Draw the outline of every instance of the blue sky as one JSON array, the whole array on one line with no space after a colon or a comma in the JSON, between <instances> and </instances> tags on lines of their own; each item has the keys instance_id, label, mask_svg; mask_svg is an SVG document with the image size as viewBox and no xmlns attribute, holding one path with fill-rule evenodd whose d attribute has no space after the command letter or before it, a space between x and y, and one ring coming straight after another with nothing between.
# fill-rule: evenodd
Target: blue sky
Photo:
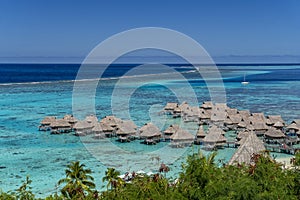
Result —
<instances>
[{"instance_id":1,"label":"blue sky","mask_svg":"<svg viewBox=\"0 0 300 200\"><path fill-rule=\"evenodd\" d=\"M66 57L86 56L97 44L113 34L133 28L149 26L165 27L179 31L188 35L200 43L212 56L245 55L300 55L300 0L253 0L249 1L237 0L160 1L156 0L148 1L135 0L127 1L104 0L100 1L48 0L49 1L31 0L22 1L12 0L0 0L0 57L19 57L28 56L37 57L41 56Z\"/></svg>"}]
</instances>

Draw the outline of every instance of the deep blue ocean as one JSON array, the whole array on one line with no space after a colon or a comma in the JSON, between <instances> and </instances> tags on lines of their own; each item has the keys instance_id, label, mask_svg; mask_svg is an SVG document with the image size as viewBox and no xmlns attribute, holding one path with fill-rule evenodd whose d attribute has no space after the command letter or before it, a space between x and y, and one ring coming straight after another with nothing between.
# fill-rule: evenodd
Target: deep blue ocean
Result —
<instances>
[{"instance_id":1,"label":"deep blue ocean","mask_svg":"<svg viewBox=\"0 0 300 200\"><path fill-rule=\"evenodd\" d=\"M158 155L162 161L170 165L171 170L169 177L176 177L186 154L192 151L197 151L198 146L184 149L175 149L168 147L167 143L163 143L153 146L144 146L137 141L126 144L118 144L113 139L109 141L93 140L89 138L78 138L71 134L61 135L51 135L47 132L39 132L37 127L44 116L51 115L62 117L67 113L72 114L73 92L74 80L80 67L80 64L0 64L0 182L0 188L6 191L16 189L28 174L33 181L33 190L41 195L57 191L56 184L58 180L64 176L64 169L70 161L79 160L92 169L99 189L101 188L101 180L108 163L122 172L132 170L157 171L159 164L155 159ZM252 112L263 112L267 115L282 115L283 119L288 123L295 119L300 118L300 64L280 64L276 65L258 64L252 65L248 64L218 65L225 88L227 104L231 107L250 110ZM169 124L176 123L174 119L166 119L158 114L166 103L172 101L177 101L177 97L170 88L176 89L180 94L186 94L184 87L186 83L182 80L172 79L173 76L163 76L155 75L156 79L155 83L144 84L136 88L135 76L127 77L126 82L122 86L122 91L128 91L134 88L129 100L121 93L116 97L119 102L129 104L130 119L134 121L139 127L150 121L158 123L159 127L163 128L167 125L159 125L164 120ZM96 114L99 119L112 113L112 98L118 78L135 68L138 64L116 64L108 67L104 74L96 90L95 101ZM168 66L182 74L194 90L199 103L210 100L210 94L205 81L199 75L195 69L189 65L178 64ZM231 157L235 149L219 150L217 158L226 162ZM184 125L190 132L195 133L195 124L190 123ZM116 149L112 149L111 143L127 153L120 155ZM244 78L251 83L245 86L241 84ZM96 78L97 69L88 72ZM151 70L146 70L147 74L151 74ZM190 100L187 93L187 103ZM146 75L143 79L148 80ZM287 156L279 154L277 156Z\"/></svg>"},{"instance_id":2,"label":"deep blue ocean","mask_svg":"<svg viewBox=\"0 0 300 200\"><path fill-rule=\"evenodd\" d=\"M19 83L34 82L53 81L70 80L74 80L80 67L80 64L0 64L0 83ZM224 64L219 64L218 67L223 73L232 71L236 72L240 71L242 72L246 70L251 71L267 71L269 72L253 76L248 76L247 80L251 82L256 81L297 81L300 79L299 74L299 65L295 64ZM139 65L140 64L114 64L109 66L105 72L102 76L104 78L115 77L119 77L131 69ZM169 66L181 72L192 69L194 68L187 64L166 64ZM232 77L223 81L227 82L239 82L242 80L240 76L236 77Z\"/></svg>"}]
</instances>

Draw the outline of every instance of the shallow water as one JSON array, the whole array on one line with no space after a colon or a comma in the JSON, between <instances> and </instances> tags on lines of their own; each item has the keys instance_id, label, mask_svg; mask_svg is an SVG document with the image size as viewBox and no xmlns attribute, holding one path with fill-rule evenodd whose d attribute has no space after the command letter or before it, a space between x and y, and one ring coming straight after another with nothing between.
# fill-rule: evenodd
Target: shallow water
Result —
<instances>
[{"instance_id":1,"label":"shallow water","mask_svg":"<svg viewBox=\"0 0 300 200\"><path fill-rule=\"evenodd\" d=\"M89 137L81 138L70 135L51 135L47 132L39 132L37 128L42 118L47 115L53 115L61 117L68 113L72 113L72 98L73 82L48 82L50 83L20 84L6 84L0 85L0 153L1 157L0 170L0 186L4 191L16 189L28 174L32 180L33 191L45 194L56 191L55 186L58 180L64 176L64 168L71 160L79 160L93 170L98 189L102 187L101 180L107 166L113 166L123 172L131 170L157 171L160 162L164 162L170 165L171 170L167 177L176 177L188 153L198 151L199 146L180 149L176 149L169 147L168 143L163 142L153 146L141 145L138 140L131 143L117 143L113 140L95 140ZM248 109L253 112L262 112L266 114L281 114L284 120L288 122L296 118L300 118L300 111L299 107L300 99L300 66L222 66L221 71L224 81L228 106L240 109ZM122 85L122 90L126 91L131 88L135 88L129 99L121 93L116 96L120 105L129 103L130 117L139 127L151 120L162 129L177 121L158 114L158 113L168 101L176 101L176 96L169 88L174 88L181 93L185 93L185 83L180 80L160 79L153 83L136 88L136 83L129 81ZM98 119L111 114L113 90L117 80L103 80L97 89L95 106ZM206 83L195 74L191 73L185 75L194 89L199 102L210 100ZM217 160L228 161L236 149L226 148L218 151ZM194 134L196 130L194 124L188 123L183 126ZM242 87L241 83L245 72L250 84ZM120 117L127 116L121 106L117 113ZM283 154L276 154L276 157L287 156ZM193 100L187 97L186 101ZM210 153L203 151L205 155ZM159 155L160 161L156 160ZM78 117L83 119L84 115Z\"/></svg>"}]
</instances>

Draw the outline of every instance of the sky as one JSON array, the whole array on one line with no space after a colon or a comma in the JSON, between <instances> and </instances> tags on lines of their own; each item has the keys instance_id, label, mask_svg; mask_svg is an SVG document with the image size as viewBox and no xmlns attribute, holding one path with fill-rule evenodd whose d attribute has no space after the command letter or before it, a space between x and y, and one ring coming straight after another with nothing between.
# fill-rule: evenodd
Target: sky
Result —
<instances>
[{"instance_id":1,"label":"sky","mask_svg":"<svg viewBox=\"0 0 300 200\"><path fill-rule=\"evenodd\" d=\"M100 42L113 35L129 29L141 27L162 27L172 29L183 33L191 37L201 44L212 56L300 56L300 0L253 0L249 1L237 0L198 0L182 1L154 0L150 1L132 0L123 1L109 0L88 0L84 1L68 0L28 0L24 1L12 0L0 0L0 57L84 57Z\"/></svg>"}]
</instances>

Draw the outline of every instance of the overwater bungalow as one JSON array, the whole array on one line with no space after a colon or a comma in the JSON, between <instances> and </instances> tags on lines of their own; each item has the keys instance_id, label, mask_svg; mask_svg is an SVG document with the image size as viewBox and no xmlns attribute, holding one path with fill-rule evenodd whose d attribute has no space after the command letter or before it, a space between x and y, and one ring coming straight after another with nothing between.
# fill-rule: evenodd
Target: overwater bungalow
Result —
<instances>
[{"instance_id":1,"label":"overwater bungalow","mask_svg":"<svg viewBox=\"0 0 300 200\"><path fill-rule=\"evenodd\" d=\"M93 138L96 139L100 139L105 138L105 133L102 127L104 126L102 124L98 122L99 123L96 123L92 129L92 134L94 134ZM111 129L113 130L112 127Z\"/></svg>"},{"instance_id":2,"label":"overwater bungalow","mask_svg":"<svg viewBox=\"0 0 300 200\"><path fill-rule=\"evenodd\" d=\"M195 139L195 142L193 143L198 144L202 144L204 139L206 135L204 129L202 125L200 125L197 132Z\"/></svg>"},{"instance_id":3,"label":"overwater bungalow","mask_svg":"<svg viewBox=\"0 0 300 200\"><path fill-rule=\"evenodd\" d=\"M171 125L162 133L164 133L163 137L165 141L171 140L170 139L170 137L179 129L179 125L175 124Z\"/></svg>"},{"instance_id":4,"label":"overwater bungalow","mask_svg":"<svg viewBox=\"0 0 300 200\"><path fill-rule=\"evenodd\" d=\"M114 116L105 116L100 122L104 124L106 124L110 126L116 130L118 123L122 121L121 119Z\"/></svg>"},{"instance_id":5,"label":"overwater bungalow","mask_svg":"<svg viewBox=\"0 0 300 200\"><path fill-rule=\"evenodd\" d=\"M100 122L101 127L106 138L107 137L111 137L115 136L115 129L110 126L110 125Z\"/></svg>"},{"instance_id":6,"label":"overwater bungalow","mask_svg":"<svg viewBox=\"0 0 300 200\"><path fill-rule=\"evenodd\" d=\"M201 110L200 112L200 108L196 107L189 107L189 108L185 110L186 111L182 113L182 117L185 122L199 122L200 114Z\"/></svg>"},{"instance_id":7,"label":"overwater bungalow","mask_svg":"<svg viewBox=\"0 0 300 200\"><path fill-rule=\"evenodd\" d=\"M300 134L299 129L300 131L300 119L295 119L297 120L293 120L292 123L293 124L294 123L298 129L299 130L294 129L297 134L299 135Z\"/></svg>"},{"instance_id":8,"label":"overwater bungalow","mask_svg":"<svg viewBox=\"0 0 300 200\"><path fill-rule=\"evenodd\" d=\"M210 121L211 117L211 110L206 110L202 108L200 108L199 119L199 125L207 125L209 124L211 120Z\"/></svg>"},{"instance_id":9,"label":"overwater bungalow","mask_svg":"<svg viewBox=\"0 0 300 200\"><path fill-rule=\"evenodd\" d=\"M286 136L282 131L277 129L273 127L270 128L266 131L264 135L265 137L265 142L269 144L280 144L284 143Z\"/></svg>"},{"instance_id":10,"label":"overwater bungalow","mask_svg":"<svg viewBox=\"0 0 300 200\"><path fill-rule=\"evenodd\" d=\"M178 108L178 103L174 103L170 102L169 103L168 102L164 108L164 111L168 114L172 114L173 115L175 109Z\"/></svg>"},{"instance_id":11,"label":"overwater bungalow","mask_svg":"<svg viewBox=\"0 0 300 200\"><path fill-rule=\"evenodd\" d=\"M178 107L176 107L173 112L173 118L176 118L181 117L181 109Z\"/></svg>"},{"instance_id":12,"label":"overwater bungalow","mask_svg":"<svg viewBox=\"0 0 300 200\"><path fill-rule=\"evenodd\" d=\"M250 132L248 136L246 138L242 139L243 141L237 150L231 158L228 163L229 165L240 164L252 164L252 159L253 154L256 154L266 150L266 149L263 143L254 133Z\"/></svg>"},{"instance_id":13,"label":"overwater bungalow","mask_svg":"<svg viewBox=\"0 0 300 200\"><path fill-rule=\"evenodd\" d=\"M171 141L170 146L173 147L182 147L189 146L194 142L195 136L187 131L179 127L175 132L174 134L170 136Z\"/></svg>"},{"instance_id":14,"label":"overwater bungalow","mask_svg":"<svg viewBox=\"0 0 300 200\"><path fill-rule=\"evenodd\" d=\"M250 122L249 117L250 119L251 113L247 110L239 110L238 112L239 116L240 114L241 120L242 121L246 123Z\"/></svg>"},{"instance_id":15,"label":"overwater bungalow","mask_svg":"<svg viewBox=\"0 0 300 200\"><path fill-rule=\"evenodd\" d=\"M266 117L266 124L269 126L273 126L277 123L283 124L282 128L283 127L285 123L281 116L282 115L270 115Z\"/></svg>"},{"instance_id":16,"label":"overwater bungalow","mask_svg":"<svg viewBox=\"0 0 300 200\"><path fill-rule=\"evenodd\" d=\"M156 126L152 123L148 123L141 127L139 131L140 131L140 139L142 139L144 140L143 143L148 144L155 144L160 141L161 135L162 135L161 132L157 126Z\"/></svg>"},{"instance_id":17,"label":"overwater bungalow","mask_svg":"<svg viewBox=\"0 0 300 200\"><path fill-rule=\"evenodd\" d=\"M85 121L91 124L96 125L98 122L98 118L96 116L92 114L93 115L90 115L86 116Z\"/></svg>"},{"instance_id":18,"label":"overwater bungalow","mask_svg":"<svg viewBox=\"0 0 300 200\"><path fill-rule=\"evenodd\" d=\"M217 148L222 148L226 143L226 138L224 136L224 131L220 128L216 127L218 126L212 125L214 126L210 127L207 134L203 140L204 148L210 150Z\"/></svg>"},{"instance_id":19,"label":"overwater bungalow","mask_svg":"<svg viewBox=\"0 0 300 200\"><path fill-rule=\"evenodd\" d=\"M66 114L68 115L66 115L62 118L67 121L71 126L73 129L73 127L78 120L72 115Z\"/></svg>"},{"instance_id":20,"label":"overwater bungalow","mask_svg":"<svg viewBox=\"0 0 300 200\"><path fill-rule=\"evenodd\" d=\"M220 127L223 127L225 119L226 119L226 115L227 115L226 113L227 105L222 103L216 103L212 110L211 117L211 122L216 125Z\"/></svg>"},{"instance_id":21,"label":"overwater bungalow","mask_svg":"<svg viewBox=\"0 0 300 200\"><path fill-rule=\"evenodd\" d=\"M126 120L119 122L116 131L116 133L118 137L117 141L122 142L130 142L133 138L134 140L134 136L136 136L137 132L137 127L134 123L134 122L128 120L124 121Z\"/></svg>"},{"instance_id":22,"label":"overwater bungalow","mask_svg":"<svg viewBox=\"0 0 300 200\"><path fill-rule=\"evenodd\" d=\"M72 131L72 129L71 124L67 123L69 122L63 119L56 119L56 120L51 122L50 126L51 130L51 134L57 134L68 133Z\"/></svg>"},{"instance_id":23,"label":"overwater bungalow","mask_svg":"<svg viewBox=\"0 0 300 200\"><path fill-rule=\"evenodd\" d=\"M231 120L235 126L235 128L238 126L236 125L242 121L242 118L240 114L228 114L228 116Z\"/></svg>"},{"instance_id":24,"label":"overwater bungalow","mask_svg":"<svg viewBox=\"0 0 300 200\"><path fill-rule=\"evenodd\" d=\"M254 120L252 121L257 121L264 122L266 125L266 119L264 115L264 113L251 113L250 120L250 121Z\"/></svg>"},{"instance_id":25,"label":"overwater bungalow","mask_svg":"<svg viewBox=\"0 0 300 200\"><path fill-rule=\"evenodd\" d=\"M258 137L259 136L263 136L268 129L268 127L265 122L265 121L258 120L257 118L255 119L256 118L252 119L251 118L250 124L248 124L253 126L253 128L250 128L249 126L247 127L250 131L252 129Z\"/></svg>"},{"instance_id":26,"label":"overwater bungalow","mask_svg":"<svg viewBox=\"0 0 300 200\"><path fill-rule=\"evenodd\" d=\"M235 129L234 128L233 123L231 119L227 116L225 120L224 121L224 125L223 130L227 131Z\"/></svg>"},{"instance_id":27,"label":"overwater bungalow","mask_svg":"<svg viewBox=\"0 0 300 200\"><path fill-rule=\"evenodd\" d=\"M213 108L213 103L210 101L205 101L205 103L204 101L200 107L206 110L208 109L208 110Z\"/></svg>"},{"instance_id":28,"label":"overwater bungalow","mask_svg":"<svg viewBox=\"0 0 300 200\"><path fill-rule=\"evenodd\" d=\"M181 111L182 116L190 110L190 107L188 103L187 102L183 102L178 106Z\"/></svg>"},{"instance_id":29,"label":"overwater bungalow","mask_svg":"<svg viewBox=\"0 0 300 200\"><path fill-rule=\"evenodd\" d=\"M284 125L285 127L284 123L280 122L282 121L278 121L272 126L279 130L283 130Z\"/></svg>"},{"instance_id":30,"label":"overwater bungalow","mask_svg":"<svg viewBox=\"0 0 300 200\"><path fill-rule=\"evenodd\" d=\"M286 128L288 136L289 135L296 135L296 134L300 129L295 122L293 122L288 126Z\"/></svg>"},{"instance_id":31,"label":"overwater bungalow","mask_svg":"<svg viewBox=\"0 0 300 200\"><path fill-rule=\"evenodd\" d=\"M81 121L79 121L75 124L73 128L75 132L75 134L73 135L80 136L84 136L92 133L92 130L95 125L95 123L91 123L85 120Z\"/></svg>"},{"instance_id":32,"label":"overwater bungalow","mask_svg":"<svg viewBox=\"0 0 300 200\"><path fill-rule=\"evenodd\" d=\"M39 131L48 131L52 128L50 128L50 124L55 121L56 121L56 117L52 116L47 116L40 122Z\"/></svg>"},{"instance_id":33,"label":"overwater bungalow","mask_svg":"<svg viewBox=\"0 0 300 200\"><path fill-rule=\"evenodd\" d=\"M227 112L227 116L224 122L225 127L226 127L230 130L237 130L238 126L238 125L242 120L242 119L241 115L236 112L238 112L237 109L230 109L230 112Z\"/></svg>"},{"instance_id":34,"label":"overwater bungalow","mask_svg":"<svg viewBox=\"0 0 300 200\"><path fill-rule=\"evenodd\" d=\"M211 116L211 120L212 124L214 124L220 127L223 127L225 119L226 119L226 113L218 110L213 110Z\"/></svg>"}]
</instances>

